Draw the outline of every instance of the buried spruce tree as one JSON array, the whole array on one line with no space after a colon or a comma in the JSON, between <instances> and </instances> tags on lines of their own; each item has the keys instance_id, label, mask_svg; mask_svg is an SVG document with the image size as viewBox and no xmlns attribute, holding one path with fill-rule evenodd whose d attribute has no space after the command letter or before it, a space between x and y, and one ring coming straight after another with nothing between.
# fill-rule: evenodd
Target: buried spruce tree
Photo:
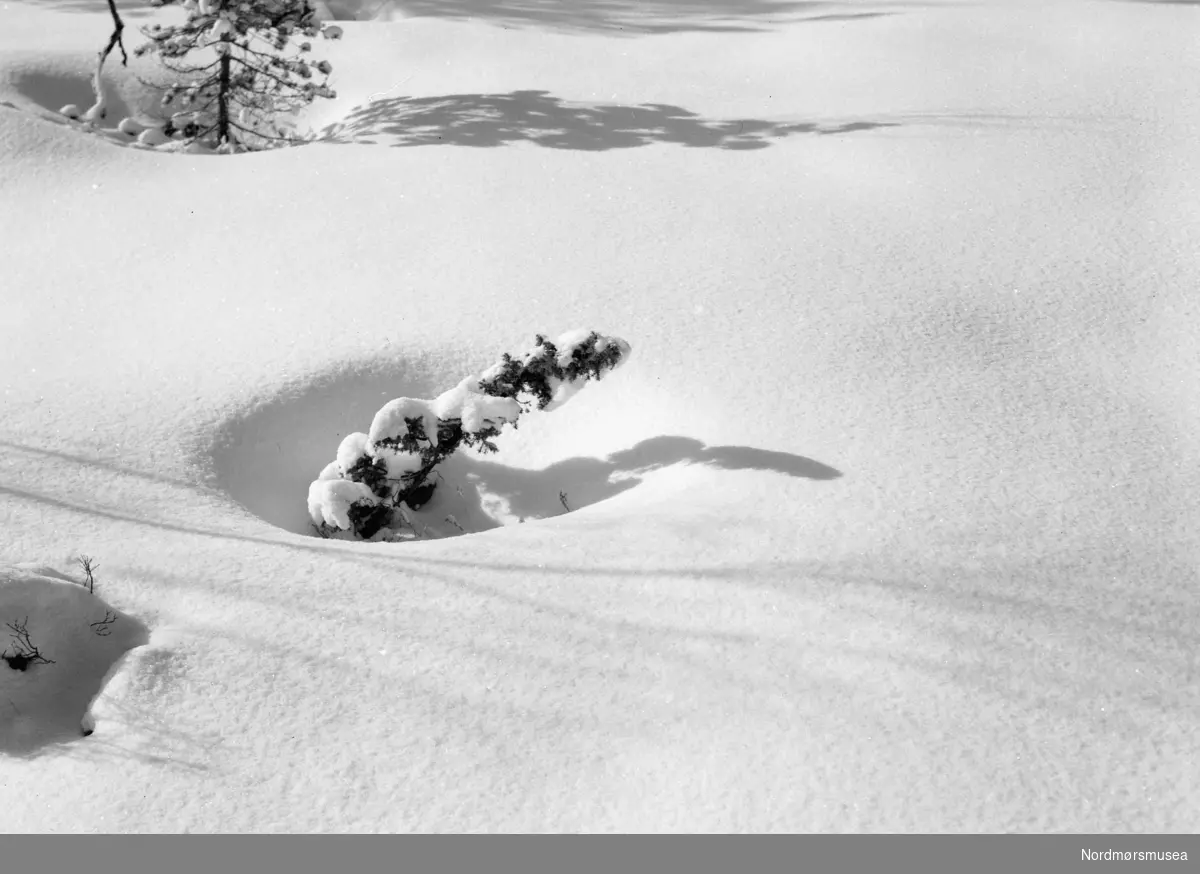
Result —
<instances>
[{"instance_id":1,"label":"buried spruce tree","mask_svg":"<svg viewBox=\"0 0 1200 874\"><path fill-rule=\"evenodd\" d=\"M312 37L339 38L342 29L317 22L311 0L186 0L180 4L187 14L184 24L165 26L158 23L142 30L149 41L135 50L136 55L154 54L175 79L166 87L162 101L170 116L160 135L160 142L178 133L187 142L227 151L266 148L295 141L287 123L287 116L318 97L333 98L336 93L326 84L332 68L328 61L311 59ZM158 0L150 5L174 5L177 0Z\"/></svg>"},{"instance_id":2,"label":"buried spruce tree","mask_svg":"<svg viewBox=\"0 0 1200 874\"><path fill-rule=\"evenodd\" d=\"M409 520L408 513L428 502L438 484L433 477L436 466L464 446L486 453L498 451L494 441L506 424L516 427L519 416L532 409L550 411L564 404L591 379L598 379L627 361L631 348L624 340L583 330L566 333L553 342L538 334L532 349L518 358L507 354L481 374L473 374L435 399L397 398L377 411L368 433L350 433L338 447L337 456L310 486L307 506L314 526L324 537L343 531L365 540Z\"/></svg>"}]
</instances>

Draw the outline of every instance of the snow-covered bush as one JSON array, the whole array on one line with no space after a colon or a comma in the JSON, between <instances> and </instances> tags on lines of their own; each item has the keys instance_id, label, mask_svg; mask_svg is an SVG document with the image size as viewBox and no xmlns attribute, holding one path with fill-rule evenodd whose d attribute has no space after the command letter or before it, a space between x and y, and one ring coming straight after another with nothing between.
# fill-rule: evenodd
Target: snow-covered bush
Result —
<instances>
[{"instance_id":1,"label":"snow-covered bush","mask_svg":"<svg viewBox=\"0 0 1200 874\"><path fill-rule=\"evenodd\" d=\"M182 0L187 14L185 24L165 26L158 23L142 29L149 42L135 49L137 55L155 54L176 79L166 87L161 103L172 112L164 129L166 135L180 134L185 142L202 144L222 152L265 148L295 141L287 125L287 116L318 97L333 98L336 93L326 84L332 69L328 61L311 59L311 39L324 31L310 0ZM172 5L177 0L151 0L154 6Z\"/></svg>"},{"instance_id":2,"label":"snow-covered bush","mask_svg":"<svg viewBox=\"0 0 1200 874\"><path fill-rule=\"evenodd\" d=\"M394 523L406 523L408 512L428 502L437 483L429 479L436 466L464 445L486 453L498 451L493 441L506 424L516 427L519 417L533 407L547 412L563 405L591 379L598 379L626 362L631 346L620 338L604 336L593 331L577 330L563 335L553 342L538 334L533 348L518 359L506 353L501 360L481 373L472 375L434 399L398 398L387 403L376 414L368 432L348 434L337 450L337 457L323 469L308 491L308 510L314 525L323 536L344 530L366 540Z\"/></svg>"}]
</instances>

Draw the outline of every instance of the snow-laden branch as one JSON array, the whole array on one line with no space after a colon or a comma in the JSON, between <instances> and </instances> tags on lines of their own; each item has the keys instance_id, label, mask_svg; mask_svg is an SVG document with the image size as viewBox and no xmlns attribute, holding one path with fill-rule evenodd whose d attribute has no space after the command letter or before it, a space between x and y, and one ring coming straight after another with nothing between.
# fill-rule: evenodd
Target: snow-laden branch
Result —
<instances>
[{"instance_id":1,"label":"snow-laden branch","mask_svg":"<svg viewBox=\"0 0 1200 874\"><path fill-rule=\"evenodd\" d=\"M322 534L349 530L362 539L370 538L391 521L393 510L413 509L427 502L434 488L428 479L436 466L464 445L486 452L498 450L493 441L505 425L514 425L531 408L548 411L563 405L590 380L597 379L623 365L632 350L626 341L582 329L564 334L552 342L539 334L532 349L518 358L507 354L484 372L466 377L458 385L433 399L401 397L388 402L375 415L368 432L351 434L342 440L335 458L309 487L308 504L309 516Z\"/></svg>"}]
</instances>

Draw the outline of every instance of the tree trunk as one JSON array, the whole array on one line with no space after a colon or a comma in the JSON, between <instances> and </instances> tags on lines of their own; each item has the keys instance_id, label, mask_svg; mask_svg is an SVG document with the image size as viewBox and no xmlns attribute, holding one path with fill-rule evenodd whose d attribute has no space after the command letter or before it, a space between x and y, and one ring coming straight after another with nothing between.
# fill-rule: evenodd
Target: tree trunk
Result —
<instances>
[{"instance_id":1,"label":"tree trunk","mask_svg":"<svg viewBox=\"0 0 1200 874\"><path fill-rule=\"evenodd\" d=\"M117 8L115 0L107 0L110 13L113 23L113 30L106 47L100 52L100 64L102 65L113 48L119 46L122 52L122 62L126 67L128 59L123 42L122 33L125 26Z\"/></svg>"},{"instance_id":2,"label":"tree trunk","mask_svg":"<svg viewBox=\"0 0 1200 874\"><path fill-rule=\"evenodd\" d=\"M102 83L102 72L106 59L115 47L120 47L122 54L122 64L127 66L128 57L123 42L122 32L125 26L117 8L115 0L106 0L113 23L113 30L106 45L99 53L97 66L93 81L93 86L95 101L93 108L99 117L103 117L105 104Z\"/></svg>"},{"instance_id":3,"label":"tree trunk","mask_svg":"<svg viewBox=\"0 0 1200 874\"><path fill-rule=\"evenodd\" d=\"M227 50L220 57L218 88L218 96L217 143L221 145L231 142L229 113L231 97L230 93L231 45L228 39L222 47Z\"/></svg>"}]
</instances>

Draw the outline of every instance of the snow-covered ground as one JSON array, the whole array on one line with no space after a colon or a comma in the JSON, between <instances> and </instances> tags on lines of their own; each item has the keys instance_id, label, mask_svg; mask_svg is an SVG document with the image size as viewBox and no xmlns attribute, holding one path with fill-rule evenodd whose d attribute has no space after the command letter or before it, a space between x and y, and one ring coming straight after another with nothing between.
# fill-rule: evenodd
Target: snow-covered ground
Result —
<instances>
[{"instance_id":1,"label":"snow-covered ground","mask_svg":"<svg viewBox=\"0 0 1200 874\"><path fill-rule=\"evenodd\" d=\"M102 2L0 0L0 563L0 623L18 623L51 662L0 668L0 821L3 831L1200 831L1200 535L1200 258L1200 4L1175 2L769 2L765 0L459 0L340 4L345 39L319 45L339 93L304 120L325 142L271 153L216 156L154 153L65 122L53 110L89 100L88 71L109 30ZM528 415L495 456L455 458L444 475L499 526L466 536L371 544L318 539L307 525L307 485L390 398L431 398L534 338L580 328L621 336L633 345L631 361L556 412ZM113 112L145 113L144 96L114 55L108 66ZM96 558L95 595L76 585L79 553ZM148 17L128 8L130 45Z\"/></svg>"}]
</instances>

